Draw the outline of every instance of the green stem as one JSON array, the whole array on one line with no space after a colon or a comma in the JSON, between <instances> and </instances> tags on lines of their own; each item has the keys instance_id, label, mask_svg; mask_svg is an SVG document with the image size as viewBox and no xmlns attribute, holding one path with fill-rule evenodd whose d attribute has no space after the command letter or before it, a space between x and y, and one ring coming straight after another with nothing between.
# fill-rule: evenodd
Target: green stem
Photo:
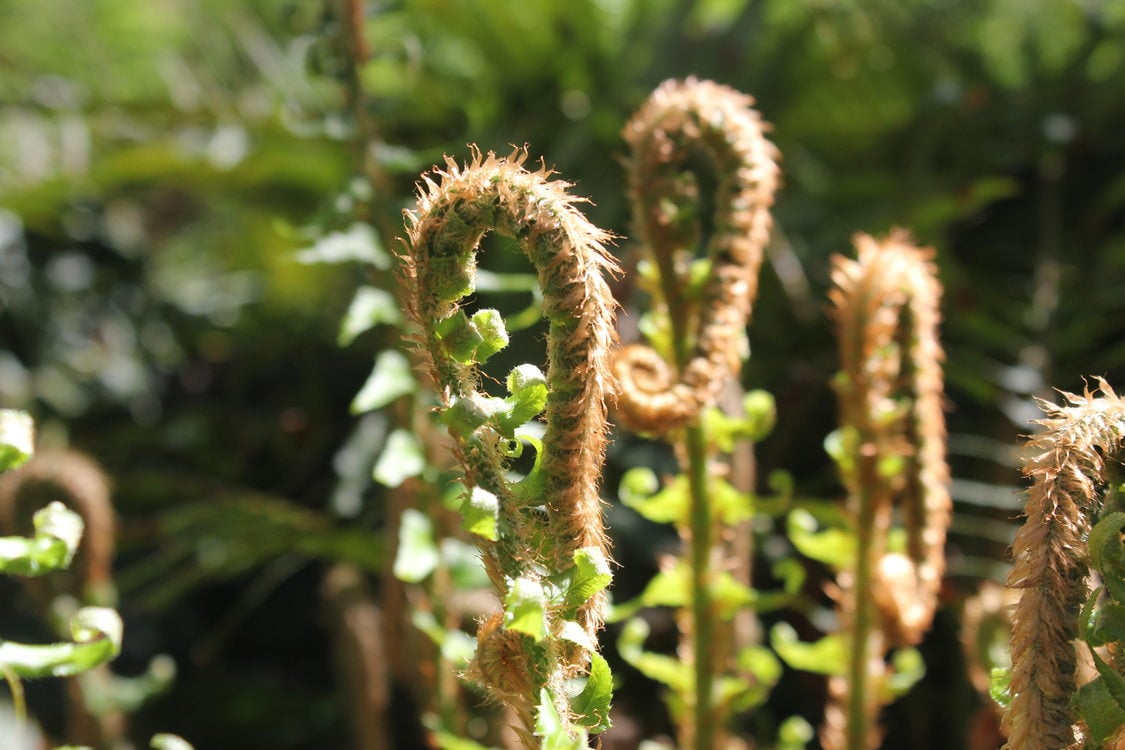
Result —
<instances>
[{"instance_id":1,"label":"green stem","mask_svg":"<svg viewBox=\"0 0 1125 750\"><path fill-rule=\"evenodd\" d=\"M694 661L694 701L693 705L694 747L698 750L712 750L715 720L712 702L714 674L714 628L711 593L711 557L712 537L710 493L707 484L707 441L702 426L693 426L686 429L685 440L688 457L689 484L691 493L690 534L693 657Z\"/></svg>"},{"instance_id":2,"label":"green stem","mask_svg":"<svg viewBox=\"0 0 1125 750\"><path fill-rule=\"evenodd\" d=\"M864 488L871 485L863 484L858 492L857 527L857 557L852 592L854 599L854 617L851 629L851 639L848 668L846 743L846 750L866 750L869 732L868 697L869 641L873 618L873 602L869 594L873 574L872 557L874 525L874 503Z\"/></svg>"},{"instance_id":3,"label":"green stem","mask_svg":"<svg viewBox=\"0 0 1125 750\"><path fill-rule=\"evenodd\" d=\"M13 712L18 723L22 724L27 721L27 714L25 697L22 683L18 675L9 667L3 667L3 675L9 686L12 698Z\"/></svg>"}]
</instances>

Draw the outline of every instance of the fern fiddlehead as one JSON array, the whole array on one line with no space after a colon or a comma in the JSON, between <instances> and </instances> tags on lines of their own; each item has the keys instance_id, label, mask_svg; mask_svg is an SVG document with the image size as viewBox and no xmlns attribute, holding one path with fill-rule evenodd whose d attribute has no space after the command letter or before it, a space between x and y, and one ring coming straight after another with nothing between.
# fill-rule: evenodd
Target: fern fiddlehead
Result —
<instances>
[{"instance_id":1,"label":"fern fiddlehead","mask_svg":"<svg viewBox=\"0 0 1125 750\"><path fill-rule=\"evenodd\" d=\"M657 304L666 308L673 327L672 352L660 352L638 345L626 347L617 355L614 368L622 387L617 409L622 423L635 431L663 434L696 421L703 407L714 404L723 383L740 368L740 344L756 296L759 268L772 224L770 211L779 179L775 147L764 137L765 128L749 97L719 83L690 79L663 83L628 123L623 133L631 152L628 167L634 222L645 253L658 270ZM715 210L706 256L711 264L700 303L689 299L688 273L701 232L696 209L699 205L699 186L691 171L698 156L716 171Z\"/></svg>"},{"instance_id":2,"label":"fern fiddlehead","mask_svg":"<svg viewBox=\"0 0 1125 750\"><path fill-rule=\"evenodd\" d=\"M468 675L517 711L524 741L535 748L558 725L570 737L606 726L605 707L579 695L580 708L567 695L565 682L587 670L606 691L604 662L596 653L596 633L603 621L603 590L609 581L608 555L598 485L606 438L606 397L613 388L607 360L614 343L614 304L604 277L617 269L603 245L609 237L579 214L564 182L548 180L548 170L526 171L524 150L504 159L474 151L471 163L463 168L448 158L445 169L424 178L416 210L409 213L405 275L411 314L419 329L420 351L441 393L442 421L448 425L470 489L463 508L468 525L479 535L485 566L505 609L479 628L477 653ZM543 294L543 312L549 324L546 374L530 364L518 366L508 377L509 398L489 397L481 391L479 365L508 342L501 317L489 309L467 316L461 303L473 290L477 245L488 231L514 238L535 268ZM507 465L521 438L537 445L536 469L520 482L509 477ZM519 428L543 411L545 427L541 440L523 435Z\"/></svg>"},{"instance_id":3,"label":"fern fiddlehead","mask_svg":"<svg viewBox=\"0 0 1125 750\"><path fill-rule=\"evenodd\" d=\"M1055 750L1077 747L1088 730L1074 713L1077 656L1075 639L1081 636L1079 612L1094 608L1083 603L1097 599L1097 592L1091 592L1088 579L1095 556L1106 566L1101 577L1113 599L1125 598L1121 529L1125 524L1125 506L1115 485L1120 482L1125 419L1125 405L1104 380L1099 382L1100 396L1064 394L1066 406L1041 403L1048 416L1039 423L1045 430L1029 440L1029 457L1022 470L1032 483L1025 508L1026 520L1013 541L1013 565L1007 584L1020 593L1013 617L1011 640L1010 704L1002 720L1011 750ZM1120 692L1125 672L1118 639L1109 665L1102 663ZM1098 536L1109 540L1119 559L1110 563L1096 542ZM1102 518L1106 533L1096 532L1095 522ZM1099 748L1105 737L1088 737ZM1120 613L1117 625L1109 632L1121 633Z\"/></svg>"},{"instance_id":4,"label":"fern fiddlehead","mask_svg":"<svg viewBox=\"0 0 1125 750\"><path fill-rule=\"evenodd\" d=\"M628 123L623 134L630 147L628 167L634 223L647 260L655 273L654 302L667 334L652 347L634 344L619 351L613 368L622 388L617 403L619 421L636 432L672 436L681 449L689 486L690 509L679 531L689 546L690 608L683 620L682 639L692 665L692 688L683 696L689 711L679 729L683 747L710 748L722 736L725 712L714 696L723 645L716 629L717 612L712 595L717 569L713 562L717 537L712 499L710 462L715 452L699 420L704 408L715 405L722 387L740 370L744 333L757 291L758 273L771 225L770 211L779 179L775 148L764 136L765 127L748 96L714 82L689 79L662 83ZM714 179L713 216L703 218L704 182ZM706 240L705 257L696 261L696 247Z\"/></svg>"},{"instance_id":5,"label":"fern fiddlehead","mask_svg":"<svg viewBox=\"0 0 1125 750\"><path fill-rule=\"evenodd\" d=\"M946 430L942 410L942 350L937 336L940 291L930 249L915 248L903 232L896 232L882 242L862 234L856 237L857 259L834 257L832 294L842 368L836 380L841 424L834 452L848 496L848 510L855 528L857 552L853 569L842 571L838 582L840 616L849 640L847 674L830 678L830 697L821 738L826 750L858 750L877 746L880 733L874 720L883 700L879 697L885 648L919 643L932 621L944 568L944 542L950 519L949 472L945 457ZM895 509L900 512L906 537L905 548L899 552L888 547Z\"/></svg>"}]
</instances>

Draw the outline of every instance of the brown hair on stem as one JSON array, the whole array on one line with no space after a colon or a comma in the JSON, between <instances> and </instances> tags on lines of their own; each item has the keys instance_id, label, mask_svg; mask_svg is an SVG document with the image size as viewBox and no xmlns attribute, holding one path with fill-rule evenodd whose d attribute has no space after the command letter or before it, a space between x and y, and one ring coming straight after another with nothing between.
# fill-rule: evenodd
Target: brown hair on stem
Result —
<instances>
[{"instance_id":1,"label":"brown hair on stem","mask_svg":"<svg viewBox=\"0 0 1125 750\"><path fill-rule=\"evenodd\" d=\"M838 596L841 619L852 640L848 675L830 679L830 700L821 736L825 749L876 747L880 734L875 721L880 705L877 687L866 682L883 680L885 648L917 644L931 624L944 571L944 542L950 519L949 472L945 457L946 432L942 407L943 381L940 363L944 356L937 336L941 287L937 279L932 250L914 247L905 232L897 231L881 242L861 233L854 238L858 256L854 261L837 255L833 260L831 297L842 366L836 382L840 413L840 466L857 538L857 559L854 569L841 571ZM906 550L891 552L887 545L895 508L899 511L906 534Z\"/></svg>"},{"instance_id":2,"label":"brown hair on stem","mask_svg":"<svg viewBox=\"0 0 1125 750\"><path fill-rule=\"evenodd\" d=\"M1070 704L1076 688L1078 612L1090 594L1087 540L1094 517L1104 508L1104 492L1110 479L1109 465L1121 463L1122 440L1125 435L1125 404L1104 380L1098 379L1098 398L1088 390L1081 396L1063 392L1065 407L1039 402L1048 417L1038 422L1045 430L1028 441L1029 452L1023 470L1032 483L1025 508L1026 521L1015 536L1012 551L1014 563L1007 584L1020 592L1014 613L1011 642L1011 703L1002 720L1011 750L1057 750L1076 747L1082 729Z\"/></svg>"},{"instance_id":3,"label":"brown hair on stem","mask_svg":"<svg viewBox=\"0 0 1125 750\"><path fill-rule=\"evenodd\" d=\"M550 179L549 169L525 170L526 149L518 149L506 159L474 149L472 162L463 168L447 157L446 168L423 178L416 211L409 212L404 275L411 316L422 332L418 337L424 365L431 371L446 409L458 405L468 414L484 404L478 366L453 353L443 325L464 316L460 303L473 291L477 248L484 235L490 231L515 239L534 267L543 293L543 312L548 322L545 427L539 459L541 483L534 491L518 487L506 477L502 437L483 416L476 422L450 429L469 485L494 495L499 507L499 533L496 541L480 541L486 568L503 601L517 579L534 586L546 576L573 569L576 550L592 548L608 558L598 485L606 442L606 398L614 389L608 362L615 339L613 324L615 306L605 278L618 268L603 246L610 237L584 218L567 192L568 183ZM478 651L469 675L485 684L495 696L515 707L523 725L521 735L532 744L533 708L546 687L564 720L569 714L564 681L582 672L588 657L586 649L557 636L557 613L548 612L548 637L541 643L490 621L478 635ZM574 615L591 647L603 622L604 594L595 594Z\"/></svg>"}]
</instances>

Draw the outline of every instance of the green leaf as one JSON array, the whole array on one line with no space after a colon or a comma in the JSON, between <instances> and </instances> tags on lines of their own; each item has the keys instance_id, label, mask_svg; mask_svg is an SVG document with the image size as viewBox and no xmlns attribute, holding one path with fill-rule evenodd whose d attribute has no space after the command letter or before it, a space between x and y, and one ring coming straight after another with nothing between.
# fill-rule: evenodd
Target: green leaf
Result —
<instances>
[{"instance_id":1,"label":"green leaf","mask_svg":"<svg viewBox=\"0 0 1125 750\"><path fill-rule=\"evenodd\" d=\"M686 475L678 475L665 488L655 494L648 497L621 497L624 503L648 520L658 523L675 523L682 524L686 523L689 509L689 495Z\"/></svg>"},{"instance_id":2,"label":"green leaf","mask_svg":"<svg viewBox=\"0 0 1125 750\"><path fill-rule=\"evenodd\" d=\"M543 587L538 581L520 577L511 582L504 601L503 625L505 629L524 633L530 636L536 641L542 640L547 634L546 597Z\"/></svg>"},{"instance_id":3,"label":"green leaf","mask_svg":"<svg viewBox=\"0 0 1125 750\"><path fill-rule=\"evenodd\" d=\"M990 682L989 693L991 698L999 705L1001 709L1006 711L1010 707L1011 699L1010 683L1011 675L1009 668L993 667L990 673Z\"/></svg>"},{"instance_id":4,"label":"green leaf","mask_svg":"<svg viewBox=\"0 0 1125 750\"><path fill-rule=\"evenodd\" d=\"M396 578L407 583L420 583L434 571L440 562L439 551L434 539L432 523L426 515L413 508L408 508L403 511L400 523L399 542L393 569Z\"/></svg>"},{"instance_id":5,"label":"green leaf","mask_svg":"<svg viewBox=\"0 0 1125 750\"><path fill-rule=\"evenodd\" d=\"M401 396L414 392L417 388L417 381L406 357L398 351L388 350L381 353L377 358L372 372L353 400L350 409L353 414L360 414L382 408Z\"/></svg>"},{"instance_id":6,"label":"green leaf","mask_svg":"<svg viewBox=\"0 0 1125 750\"><path fill-rule=\"evenodd\" d=\"M776 405L773 396L764 390L753 390L744 395L742 404L744 413L740 416L729 416L716 407L705 410L703 417L708 434L720 450L726 452L732 451L736 442L741 441L759 442L771 432L776 422Z\"/></svg>"},{"instance_id":7,"label":"green leaf","mask_svg":"<svg viewBox=\"0 0 1125 750\"><path fill-rule=\"evenodd\" d=\"M592 652L590 669L584 688L572 699L571 707L579 724L595 732L603 732L611 726L609 714L613 688L613 680L610 668L606 660L596 652Z\"/></svg>"},{"instance_id":8,"label":"green leaf","mask_svg":"<svg viewBox=\"0 0 1125 750\"><path fill-rule=\"evenodd\" d=\"M1125 704L1114 695L1108 681L1103 674L1079 688L1073 699L1088 728L1095 747L1099 747L1113 736L1125 723Z\"/></svg>"},{"instance_id":9,"label":"green leaf","mask_svg":"<svg viewBox=\"0 0 1125 750\"><path fill-rule=\"evenodd\" d=\"M618 495L621 501L628 506L632 508L632 503L641 502L658 492L660 488L660 482L655 472L646 467L634 467L627 470L623 475L619 485Z\"/></svg>"},{"instance_id":10,"label":"green leaf","mask_svg":"<svg viewBox=\"0 0 1125 750\"><path fill-rule=\"evenodd\" d=\"M462 517L462 527L469 532L493 541L498 540L499 500L496 495L479 487L473 487L464 497L460 510Z\"/></svg>"},{"instance_id":11,"label":"green leaf","mask_svg":"<svg viewBox=\"0 0 1125 750\"><path fill-rule=\"evenodd\" d=\"M435 333L442 342L447 353L457 361L466 364L474 362L476 356L477 348L483 343L484 338L463 310L457 310L451 316L440 321L435 327Z\"/></svg>"},{"instance_id":12,"label":"green leaf","mask_svg":"<svg viewBox=\"0 0 1125 750\"><path fill-rule=\"evenodd\" d=\"M29 414L22 411L6 409L0 409L0 472L8 471L17 468L26 462L32 455L34 451L34 422Z\"/></svg>"},{"instance_id":13,"label":"green leaf","mask_svg":"<svg viewBox=\"0 0 1125 750\"><path fill-rule=\"evenodd\" d=\"M1094 610L1090 625L1083 637L1089 645L1095 647L1113 643L1125 643L1125 604L1114 601L1110 601Z\"/></svg>"},{"instance_id":14,"label":"green leaf","mask_svg":"<svg viewBox=\"0 0 1125 750\"><path fill-rule=\"evenodd\" d=\"M170 734L157 734L152 737L150 746L155 750L193 750L192 745L178 736Z\"/></svg>"},{"instance_id":15,"label":"green leaf","mask_svg":"<svg viewBox=\"0 0 1125 750\"><path fill-rule=\"evenodd\" d=\"M888 695L888 703L895 699L904 695L925 676L925 663L920 652L914 648L903 648L895 651L891 659L892 672L885 684Z\"/></svg>"},{"instance_id":16,"label":"green leaf","mask_svg":"<svg viewBox=\"0 0 1125 750\"><path fill-rule=\"evenodd\" d=\"M45 645L26 645L8 641L0 641L0 668L7 669L22 678L32 678L72 676L87 671L116 657L120 650L123 626L119 616L113 609L98 607L87 607L78 610L70 620L70 630L74 642Z\"/></svg>"},{"instance_id":17,"label":"green leaf","mask_svg":"<svg viewBox=\"0 0 1125 750\"><path fill-rule=\"evenodd\" d=\"M1112 597L1119 602L1125 603L1125 544L1122 540L1122 534L1125 530L1125 512L1115 512L1107 515L1096 524L1089 534L1088 543L1091 565L1101 573L1105 585Z\"/></svg>"},{"instance_id":18,"label":"green leaf","mask_svg":"<svg viewBox=\"0 0 1125 750\"><path fill-rule=\"evenodd\" d=\"M649 581L640 598L643 605L653 607L657 606L686 607L690 601L690 567L685 561L679 560L672 567L660 571Z\"/></svg>"},{"instance_id":19,"label":"green leaf","mask_svg":"<svg viewBox=\"0 0 1125 750\"><path fill-rule=\"evenodd\" d=\"M860 438L854 427L846 426L833 431L825 438L824 445L825 450L836 463L841 476L846 483L856 475L856 457L858 453Z\"/></svg>"},{"instance_id":20,"label":"green leaf","mask_svg":"<svg viewBox=\"0 0 1125 750\"><path fill-rule=\"evenodd\" d=\"M505 401L507 409L498 416L498 425L502 433L508 436L513 436L515 430L541 413L546 406L549 391L546 378L538 367L528 364L524 364L512 369L507 378L507 387L510 395Z\"/></svg>"},{"instance_id":21,"label":"green leaf","mask_svg":"<svg viewBox=\"0 0 1125 750\"><path fill-rule=\"evenodd\" d=\"M782 622L775 625L771 630L771 645L780 658L791 667L799 670L828 675L843 675L846 665L846 655L844 639L841 634L831 634L811 643L801 642L794 628L787 623Z\"/></svg>"},{"instance_id":22,"label":"green leaf","mask_svg":"<svg viewBox=\"0 0 1125 750\"><path fill-rule=\"evenodd\" d=\"M801 716L791 716L782 723L778 731L778 745L777 750L805 750L808 743L812 741L815 735L815 731L811 724Z\"/></svg>"},{"instance_id":23,"label":"green leaf","mask_svg":"<svg viewBox=\"0 0 1125 750\"><path fill-rule=\"evenodd\" d=\"M542 750L584 750L587 746L588 742L585 731L581 730L574 732L564 725L556 707L547 689L543 687L540 691L540 700L536 712L535 735L543 739Z\"/></svg>"},{"instance_id":24,"label":"green leaf","mask_svg":"<svg viewBox=\"0 0 1125 750\"><path fill-rule=\"evenodd\" d=\"M855 563L857 551L855 537L845 530L831 528L817 532L818 525L814 516L806 510L795 508L787 516L787 535L795 547L805 556L827 564L838 570L845 569Z\"/></svg>"},{"instance_id":25,"label":"green leaf","mask_svg":"<svg viewBox=\"0 0 1125 750\"><path fill-rule=\"evenodd\" d=\"M774 653L764 646L751 646L741 649L737 656L737 663L740 671L750 676L751 680L742 680L744 685L738 694L732 697L732 708L736 711L746 711L764 703L768 697L770 691L780 678L783 672L783 666Z\"/></svg>"},{"instance_id":26,"label":"green leaf","mask_svg":"<svg viewBox=\"0 0 1125 750\"><path fill-rule=\"evenodd\" d=\"M690 665L681 660L664 655L645 651L642 646L650 631L649 626L642 619L634 618L625 623L618 641L618 652L623 660L649 678L660 682L670 687L675 692L682 693L690 689L693 679Z\"/></svg>"},{"instance_id":27,"label":"green leaf","mask_svg":"<svg viewBox=\"0 0 1125 750\"><path fill-rule=\"evenodd\" d=\"M575 551L573 558L575 565L565 592L564 606L571 608L579 607L608 586L613 579L608 560L602 550L596 547L585 547Z\"/></svg>"},{"instance_id":28,"label":"green leaf","mask_svg":"<svg viewBox=\"0 0 1125 750\"><path fill-rule=\"evenodd\" d=\"M481 342L477 347L475 354L475 360L480 363L484 363L495 354L508 346L509 336L505 326L504 319L498 311L493 309L482 309L474 314L471 321L481 338Z\"/></svg>"},{"instance_id":29,"label":"green leaf","mask_svg":"<svg viewBox=\"0 0 1125 750\"><path fill-rule=\"evenodd\" d=\"M383 248L374 230L367 224L357 223L345 230L330 233L319 239L311 246L298 252L296 256L297 262L304 264L332 264L357 261L371 264L382 271L391 268L391 258Z\"/></svg>"},{"instance_id":30,"label":"green leaf","mask_svg":"<svg viewBox=\"0 0 1125 750\"><path fill-rule=\"evenodd\" d=\"M0 572L22 576L40 576L55 570L68 567L80 543L84 525L80 516L56 500L34 514L33 521L35 536L30 539L22 537L0 537Z\"/></svg>"},{"instance_id":31,"label":"green leaf","mask_svg":"<svg viewBox=\"0 0 1125 750\"><path fill-rule=\"evenodd\" d=\"M736 525L753 517L755 511L753 498L750 494L739 491L725 479L716 478L711 481L712 493L712 518L721 524L728 526Z\"/></svg>"},{"instance_id":32,"label":"green leaf","mask_svg":"<svg viewBox=\"0 0 1125 750\"><path fill-rule=\"evenodd\" d=\"M374 467L372 475L374 480L385 486L393 488L400 486L406 479L421 475L426 465L423 443L412 431L400 428L395 430L389 435L385 446Z\"/></svg>"},{"instance_id":33,"label":"green leaf","mask_svg":"<svg viewBox=\"0 0 1125 750\"><path fill-rule=\"evenodd\" d=\"M363 286L358 289L341 324L337 342L339 346L345 347L351 344L358 336L379 324L401 325L403 318L400 306L392 294L387 291L369 286Z\"/></svg>"}]
</instances>

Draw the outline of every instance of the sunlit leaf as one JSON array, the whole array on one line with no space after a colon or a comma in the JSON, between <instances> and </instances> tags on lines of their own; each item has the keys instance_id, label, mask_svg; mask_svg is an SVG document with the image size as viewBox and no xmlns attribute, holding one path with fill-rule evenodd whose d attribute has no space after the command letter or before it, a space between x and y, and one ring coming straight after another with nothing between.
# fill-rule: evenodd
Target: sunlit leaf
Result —
<instances>
[{"instance_id":1,"label":"sunlit leaf","mask_svg":"<svg viewBox=\"0 0 1125 750\"><path fill-rule=\"evenodd\" d=\"M55 501L33 515L34 538L0 537L0 572L23 576L40 576L52 571L69 566L80 544L84 526L81 516L67 508L61 502Z\"/></svg>"},{"instance_id":2,"label":"sunlit leaf","mask_svg":"<svg viewBox=\"0 0 1125 750\"><path fill-rule=\"evenodd\" d=\"M388 487L398 487L407 479L421 474L426 466L424 447L419 437L409 430L396 429L389 435L385 446L374 467L372 475L375 481Z\"/></svg>"},{"instance_id":3,"label":"sunlit leaf","mask_svg":"<svg viewBox=\"0 0 1125 750\"><path fill-rule=\"evenodd\" d=\"M17 468L28 460L34 452L34 422L29 414L22 411L6 409L0 409L0 472L11 470Z\"/></svg>"},{"instance_id":4,"label":"sunlit leaf","mask_svg":"<svg viewBox=\"0 0 1125 750\"><path fill-rule=\"evenodd\" d=\"M383 271L391 268L391 258L383 248L374 230L368 224L356 223L344 231L332 232L320 238L311 246L299 252L296 257L297 261L304 264L328 263L332 264L356 261L368 263Z\"/></svg>"},{"instance_id":5,"label":"sunlit leaf","mask_svg":"<svg viewBox=\"0 0 1125 750\"><path fill-rule=\"evenodd\" d=\"M408 360L400 352L393 350L386 350L378 356L371 374L354 399L351 405L351 413L358 414L375 410L383 407L401 396L414 392L417 387L417 382Z\"/></svg>"},{"instance_id":6,"label":"sunlit leaf","mask_svg":"<svg viewBox=\"0 0 1125 750\"><path fill-rule=\"evenodd\" d=\"M771 630L771 645L780 658L792 668L819 674L834 675L843 674L846 666L846 656L844 638L839 634L829 635L811 643L801 642L795 630L789 623L782 622L775 625Z\"/></svg>"},{"instance_id":7,"label":"sunlit leaf","mask_svg":"<svg viewBox=\"0 0 1125 750\"><path fill-rule=\"evenodd\" d=\"M440 555L434 539L432 523L426 515L411 507L403 511L400 523L399 542L393 569L395 576L400 580L410 583L418 583L430 575L440 562Z\"/></svg>"},{"instance_id":8,"label":"sunlit leaf","mask_svg":"<svg viewBox=\"0 0 1125 750\"><path fill-rule=\"evenodd\" d=\"M463 528L472 533L496 542L498 537L499 501L496 495L479 487L473 487L465 496L460 508Z\"/></svg>"},{"instance_id":9,"label":"sunlit leaf","mask_svg":"<svg viewBox=\"0 0 1125 750\"><path fill-rule=\"evenodd\" d=\"M504 600L503 625L505 629L525 633L537 641L542 640L547 635L546 596L541 583L525 578L516 578L510 585Z\"/></svg>"},{"instance_id":10,"label":"sunlit leaf","mask_svg":"<svg viewBox=\"0 0 1125 750\"><path fill-rule=\"evenodd\" d=\"M579 724L595 732L603 732L611 726L609 715L613 689L613 679L609 665L600 654L594 651L591 655L590 669L583 689L571 700L571 707Z\"/></svg>"},{"instance_id":11,"label":"sunlit leaf","mask_svg":"<svg viewBox=\"0 0 1125 750\"><path fill-rule=\"evenodd\" d=\"M392 294L384 290L369 286L365 286L358 289L341 324L337 342L341 346L348 346L361 334L380 324L399 325L402 321L402 313L399 305Z\"/></svg>"},{"instance_id":12,"label":"sunlit leaf","mask_svg":"<svg viewBox=\"0 0 1125 750\"><path fill-rule=\"evenodd\" d=\"M805 556L827 564L839 570L846 568L854 562L857 552L855 536L844 530L831 528L817 531L818 525L814 515L798 507L790 512L787 519L787 535L795 547Z\"/></svg>"},{"instance_id":13,"label":"sunlit leaf","mask_svg":"<svg viewBox=\"0 0 1125 750\"><path fill-rule=\"evenodd\" d=\"M78 610L70 619L70 630L73 641L46 645L26 645L8 641L0 641L0 667L22 678L61 677L79 674L115 658L120 651L123 627L120 617L113 609L99 607L87 607Z\"/></svg>"}]
</instances>

